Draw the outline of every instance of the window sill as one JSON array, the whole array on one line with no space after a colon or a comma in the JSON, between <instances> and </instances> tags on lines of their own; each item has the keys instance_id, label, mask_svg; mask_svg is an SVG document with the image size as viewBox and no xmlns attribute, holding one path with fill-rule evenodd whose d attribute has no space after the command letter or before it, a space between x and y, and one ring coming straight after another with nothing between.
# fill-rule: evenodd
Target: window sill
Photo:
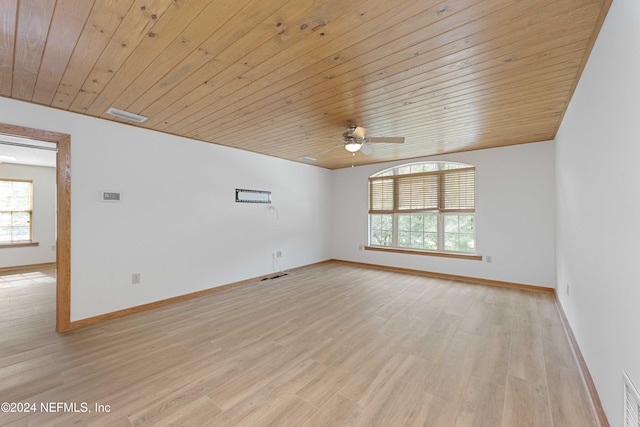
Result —
<instances>
[{"instance_id":1,"label":"window sill","mask_svg":"<svg viewBox=\"0 0 640 427\"><path fill-rule=\"evenodd\" d=\"M25 241L26 242L5 243L0 243L0 249L5 248L29 247L38 246L39 246L39 242L35 242Z\"/></svg>"},{"instance_id":2,"label":"window sill","mask_svg":"<svg viewBox=\"0 0 640 427\"><path fill-rule=\"evenodd\" d=\"M483 258L482 255L475 255L458 253L430 251L409 249L403 249L387 247L369 246L365 246L364 249L366 250L386 252L397 253L409 254L416 255L431 256L451 258L473 260L478 261L482 261Z\"/></svg>"}]
</instances>

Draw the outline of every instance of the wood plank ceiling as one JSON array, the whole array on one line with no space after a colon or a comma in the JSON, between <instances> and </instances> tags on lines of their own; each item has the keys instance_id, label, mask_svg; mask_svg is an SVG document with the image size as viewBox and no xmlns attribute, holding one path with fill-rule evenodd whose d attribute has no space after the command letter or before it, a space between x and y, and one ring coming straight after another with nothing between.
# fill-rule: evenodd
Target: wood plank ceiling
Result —
<instances>
[{"instance_id":1,"label":"wood plank ceiling","mask_svg":"<svg viewBox=\"0 0 640 427\"><path fill-rule=\"evenodd\" d=\"M493 0L489 1L369 0L0 0L0 95L114 121L105 111L113 107L150 117L141 127L298 161L304 156L316 157L315 165L332 168L553 139L611 0ZM349 124L364 126L370 136L405 136L405 144L372 144L374 153L352 155L339 145Z\"/></svg>"}]
</instances>

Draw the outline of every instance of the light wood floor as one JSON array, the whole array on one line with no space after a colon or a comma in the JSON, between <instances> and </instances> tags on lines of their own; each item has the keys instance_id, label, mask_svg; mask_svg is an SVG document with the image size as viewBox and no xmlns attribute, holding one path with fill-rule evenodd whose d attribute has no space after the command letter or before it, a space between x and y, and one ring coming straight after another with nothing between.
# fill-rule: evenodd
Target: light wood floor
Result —
<instances>
[{"instance_id":1,"label":"light wood floor","mask_svg":"<svg viewBox=\"0 0 640 427\"><path fill-rule=\"evenodd\" d=\"M0 276L0 402L37 402L38 412L30 414L0 413L0 425L20 426L77 425L143 426L153 425L270 426L524 426L587 427L595 424L551 294L455 282L331 263L306 268L276 280L259 282L62 335L54 333L54 271L44 271ZM42 413L39 402L87 403L91 413ZM96 413L94 404L110 405L109 413Z\"/></svg>"}]
</instances>

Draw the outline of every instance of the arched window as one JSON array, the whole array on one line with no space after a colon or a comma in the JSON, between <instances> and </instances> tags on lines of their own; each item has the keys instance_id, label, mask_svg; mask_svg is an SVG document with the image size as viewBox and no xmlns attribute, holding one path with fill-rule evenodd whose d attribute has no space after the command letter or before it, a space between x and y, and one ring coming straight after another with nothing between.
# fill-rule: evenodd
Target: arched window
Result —
<instances>
[{"instance_id":1,"label":"arched window","mask_svg":"<svg viewBox=\"0 0 640 427\"><path fill-rule=\"evenodd\" d=\"M369 179L369 246L443 252L475 253L475 166L459 163L436 161L407 164L387 169L373 175Z\"/></svg>"}]
</instances>

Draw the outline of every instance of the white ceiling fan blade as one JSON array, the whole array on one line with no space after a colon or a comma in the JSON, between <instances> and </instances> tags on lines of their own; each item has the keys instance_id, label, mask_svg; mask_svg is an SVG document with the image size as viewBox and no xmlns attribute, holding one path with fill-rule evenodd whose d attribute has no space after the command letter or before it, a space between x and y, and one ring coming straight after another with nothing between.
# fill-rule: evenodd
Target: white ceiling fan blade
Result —
<instances>
[{"instance_id":1,"label":"white ceiling fan blade","mask_svg":"<svg viewBox=\"0 0 640 427\"><path fill-rule=\"evenodd\" d=\"M403 137L369 137L367 142L374 143L403 143L405 142L405 138Z\"/></svg>"},{"instance_id":2,"label":"white ceiling fan blade","mask_svg":"<svg viewBox=\"0 0 640 427\"><path fill-rule=\"evenodd\" d=\"M366 129L362 127L358 126L359 127L356 127L352 134L353 137L357 139L360 139L364 138L366 133Z\"/></svg>"},{"instance_id":3,"label":"white ceiling fan blade","mask_svg":"<svg viewBox=\"0 0 640 427\"><path fill-rule=\"evenodd\" d=\"M361 146L360 150L364 155L368 155L373 153L373 149L367 145L363 143Z\"/></svg>"}]
</instances>

